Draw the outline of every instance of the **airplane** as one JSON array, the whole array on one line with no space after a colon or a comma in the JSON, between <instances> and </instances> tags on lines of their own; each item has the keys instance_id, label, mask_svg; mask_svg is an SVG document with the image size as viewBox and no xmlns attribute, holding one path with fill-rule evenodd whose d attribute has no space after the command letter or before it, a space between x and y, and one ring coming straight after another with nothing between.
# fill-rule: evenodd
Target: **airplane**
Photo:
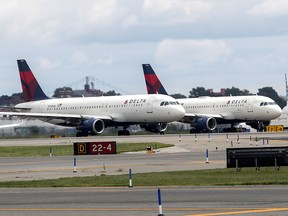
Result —
<instances>
[{"instance_id":1,"label":"airplane","mask_svg":"<svg viewBox=\"0 0 288 216\"><path fill-rule=\"evenodd\" d=\"M278 118L271 121L271 125L278 126L278 125L282 125L284 129L288 130L288 87L287 76L285 73L285 80L286 96L286 106L282 109L282 113Z\"/></svg>"},{"instance_id":2,"label":"airplane","mask_svg":"<svg viewBox=\"0 0 288 216\"><path fill-rule=\"evenodd\" d=\"M139 125L148 131L160 133L164 133L167 127L167 123L179 120L184 116L185 112L184 108L178 104L176 100L170 96L158 94L152 94L115 96L64 98L48 98L43 91L25 60L17 60L22 87L25 102L18 104L9 112L0 112L0 115L9 116L17 116L23 119L28 118L35 118L53 124L68 127L75 127L77 130L76 136L83 136L100 134L108 127L123 127L123 130L119 130L118 135L129 135L127 128L131 125Z\"/></svg>"},{"instance_id":3,"label":"airplane","mask_svg":"<svg viewBox=\"0 0 288 216\"><path fill-rule=\"evenodd\" d=\"M185 108L185 116L179 121L185 123L189 123L191 127L190 133L201 132L206 131L211 132L217 128L217 125L230 124L232 129L235 124L242 122L246 122L246 124L261 131L264 127L269 125L272 119L274 119L280 116L282 112L280 107L276 104L274 100L264 96L252 95L247 96L234 96L212 97L207 96L196 98L192 98L176 99ZM147 91L148 94L167 94L165 89L150 64L142 64Z\"/></svg>"}]
</instances>

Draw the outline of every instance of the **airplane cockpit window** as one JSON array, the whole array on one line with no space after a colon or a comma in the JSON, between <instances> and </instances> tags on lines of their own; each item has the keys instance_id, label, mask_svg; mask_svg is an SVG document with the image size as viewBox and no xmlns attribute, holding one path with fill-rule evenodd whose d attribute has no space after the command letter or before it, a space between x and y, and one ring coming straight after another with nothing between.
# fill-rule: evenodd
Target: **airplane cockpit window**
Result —
<instances>
[{"instance_id":1,"label":"airplane cockpit window","mask_svg":"<svg viewBox=\"0 0 288 216\"><path fill-rule=\"evenodd\" d=\"M180 104L176 101L164 101L166 102L161 102L160 105L161 106L176 105L178 105Z\"/></svg>"},{"instance_id":2,"label":"airplane cockpit window","mask_svg":"<svg viewBox=\"0 0 288 216\"><path fill-rule=\"evenodd\" d=\"M273 105L277 105L276 102L261 102L260 105L261 106Z\"/></svg>"}]
</instances>

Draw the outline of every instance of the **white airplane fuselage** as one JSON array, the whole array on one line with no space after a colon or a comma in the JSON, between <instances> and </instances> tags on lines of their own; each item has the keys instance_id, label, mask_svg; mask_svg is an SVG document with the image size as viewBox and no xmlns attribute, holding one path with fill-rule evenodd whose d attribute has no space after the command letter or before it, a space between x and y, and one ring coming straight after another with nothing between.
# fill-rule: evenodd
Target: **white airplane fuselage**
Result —
<instances>
[{"instance_id":1,"label":"white airplane fuselage","mask_svg":"<svg viewBox=\"0 0 288 216\"><path fill-rule=\"evenodd\" d=\"M182 106L176 103L176 100L169 96L163 95L130 95L128 96L115 96L93 97L72 98L52 99L28 102L23 103L16 105L16 108L27 108L31 114L35 114L36 118L55 124L63 124L61 123L68 120L59 118L48 117L51 115L57 115L69 118L69 115L80 115L85 118L90 118L88 117L99 119L110 120L117 123L144 123L157 122L166 123L179 120L184 116L185 112ZM171 102L166 106L159 106L164 101Z\"/></svg>"},{"instance_id":2,"label":"white airplane fuselage","mask_svg":"<svg viewBox=\"0 0 288 216\"><path fill-rule=\"evenodd\" d=\"M264 121L269 121L276 118L280 116L282 112L280 107L271 99L267 97L261 96L231 96L229 97L206 97L194 98L178 99L177 101L184 107L186 114L192 113L200 116L205 115L218 117L227 120L247 121L251 120Z\"/></svg>"}]
</instances>

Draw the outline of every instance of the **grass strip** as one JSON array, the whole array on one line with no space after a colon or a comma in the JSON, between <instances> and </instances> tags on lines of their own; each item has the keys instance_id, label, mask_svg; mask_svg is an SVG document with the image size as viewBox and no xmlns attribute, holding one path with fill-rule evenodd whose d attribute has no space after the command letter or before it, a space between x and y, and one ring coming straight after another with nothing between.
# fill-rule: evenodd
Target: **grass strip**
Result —
<instances>
[{"instance_id":1,"label":"grass strip","mask_svg":"<svg viewBox=\"0 0 288 216\"><path fill-rule=\"evenodd\" d=\"M71 145L58 145L56 146L18 146L0 147L0 157L13 157L34 156L49 156L50 152L50 148L51 148L53 156L66 156L73 155L73 146ZM165 148L175 146L171 144L166 144L154 142L150 142L152 143L117 143L116 146L117 154L127 152L143 151L146 150L146 146L149 145L155 149L155 145L158 148Z\"/></svg>"},{"instance_id":2,"label":"grass strip","mask_svg":"<svg viewBox=\"0 0 288 216\"><path fill-rule=\"evenodd\" d=\"M288 184L287 173L288 175L288 167L281 167L279 171L271 167L269 168L263 168L259 171L256 171L255 168L242 168L240 172L238 172L234 169L220 169L206 170L184 171L153 173L147 173L133 174L133 186L211 186L222 186L245 185L284 185ZM124 175L108 176L102 174L101 176L80 177L64 178L52 180L13 181L5 182L0 182L0 187L123 187L128 186L129 176L128 174Z\"/></svg>"}]
</instances>

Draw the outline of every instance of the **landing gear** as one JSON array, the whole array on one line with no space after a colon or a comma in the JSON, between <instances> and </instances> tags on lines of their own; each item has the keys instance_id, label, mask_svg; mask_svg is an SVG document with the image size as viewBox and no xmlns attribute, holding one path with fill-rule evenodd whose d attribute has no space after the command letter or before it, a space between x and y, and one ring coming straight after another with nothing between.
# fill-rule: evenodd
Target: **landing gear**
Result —
<instances>
[{"instance_id":1,"label":"landing gear","mask_svg":"<svg viewBox=\"0 0 288 216\"><path fill-rule=\"evenodd\" d=\"M76 134L76 137L87 137L89 135L87 134L86 134L80 131L79 130Z\"/></svg>"},{"instance_id":2,"label":"landing gear","mask_svg":"<svg viewBox=\"0 0 288 216\"><path fill-rule=\"evenodd\" d=\"M197 130L193 128L190 129L190 134L198 133L197 132Z\"/></svg>"},{"instance_id":3,"label":"landing gear","mask_svg":"<svg viewBox=\"0 0 288 216\"><path fill-rule=\"evenodd\" d=\"M130 132L126 129L129 127L123 126L123 130L119 130L118 132L118 136L129 136L130 134Z\"/></svg>"},{"instance_id":4,"label":"landing gear","mask_svg":"<svg viewBox=\"0 0 288 216\"><path fill-rule=\"evenodd\" d=\"M130 134L131 133L127 130L119 130L118 132L118 136L129 136Z\"/></svg>"},{"instance_id":5,"label":"landing gear","mask_svg":"<svg viewBox=\"0 0 288 216\"><path fill-rule=\"evenodd\" d=\"M196 128L191 128L190 130L190 134L200 133L204 131L197 130Z\"/></svg>"},{"instance_id":6,"label":"landing gear","mask_svg":"<svg viewBox=\"0 0 288 216\"><path fill-rule=\"evenodd\" d=\"M258 124L257 131L260 132L264 132L265 126L263 122L261 121L259 121Z\"/></svg>"},{"instance_id":7,"label":"landing gear","mask_svg":"<svg viewBox=\"0 0 288 216\"><path fill-rule=\"evenodd\" d=\"M164 131L160 131L160 135L164 135L165 134Z\"/></svg>"}]
</instances>

